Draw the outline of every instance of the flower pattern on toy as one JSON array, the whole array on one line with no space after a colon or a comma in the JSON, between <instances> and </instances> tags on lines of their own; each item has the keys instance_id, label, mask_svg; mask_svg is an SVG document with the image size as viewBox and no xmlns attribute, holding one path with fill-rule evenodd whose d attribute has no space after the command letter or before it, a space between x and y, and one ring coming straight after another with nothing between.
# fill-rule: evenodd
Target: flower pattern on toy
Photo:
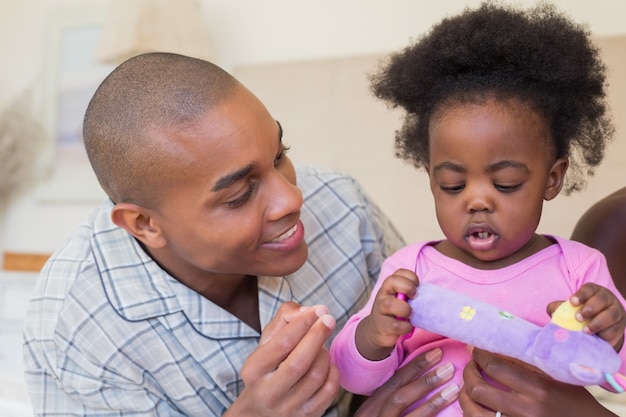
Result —
<instances>
[{"instance_id":1,"label":"flower pattern on toy","mask_svg":"<svg viewBox=\"0 0 626 417\"><path fill-rule=\"evenodd\" d=\"M578 385L600 385L608 383L616 392L623 392L626 385L626 377L617 373L621 364L619 356L609 343L597 336L588 334L582 331L583 323L578 322L575 318L576 307L567 302L562 303L546 326L541 327L487 303L446 288L427 283L420 283L416 297L408 301L412 309L411 322L413 326L486 350L518 359L535 366L553 378L563 382Z\"/></svg>"}]
</instances>

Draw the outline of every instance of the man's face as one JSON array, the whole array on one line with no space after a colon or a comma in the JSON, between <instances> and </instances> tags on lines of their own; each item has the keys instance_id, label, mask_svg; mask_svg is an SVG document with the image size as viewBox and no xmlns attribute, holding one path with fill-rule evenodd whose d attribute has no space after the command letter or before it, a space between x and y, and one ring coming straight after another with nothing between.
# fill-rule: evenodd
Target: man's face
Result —
<instances>
[{"instance_id":1,"label":"man's face","mask_svg":"<svg viewBox=\"0 0 626 417\"><path fill-rule=\"evenodd\" d=\"M152 209L151 218L162 232L164 245L148 249L152 256L171 274L194 289L202 291L202 286L210 282L248 275L279 276L294 272L305 262L307 255L303 226L299 219L303 202L292 163L285 154L286 148L282 141L282 130L260 101L246 89L239 85L234 95L198 119L192 126L185 129L163 131L162 145L171 157L163 168L167 184L157 208Z\"/></svg>"}]
</instances>

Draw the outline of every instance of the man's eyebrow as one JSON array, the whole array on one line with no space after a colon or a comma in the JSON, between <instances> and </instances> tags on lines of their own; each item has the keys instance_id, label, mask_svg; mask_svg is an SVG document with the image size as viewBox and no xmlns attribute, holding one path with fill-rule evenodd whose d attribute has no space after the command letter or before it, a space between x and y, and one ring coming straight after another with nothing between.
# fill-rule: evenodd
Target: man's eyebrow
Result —
<instances>
[{"instance_id":1,"label":"man's eyebrow","mask_svg":"<svg viewBox=\"0 0 626 417\"><path fill-rule=\"evenodd\" d=\"M217 180L215 184L212 188L212 191L215 192L225 189L229 187L238 181L246 177L256 168L256 164L250 164L234 172L225 175L221 177Z\"/></svg>"},{"instance_id":2,"label":"man's eyebrow","mask_svg":"<svg viewBox=\"0 0 626 417\"><path fill-rule=\"evenodd\" d=\"M236 182L246 177L256 168L256 164L250 164L232 173L224 175L217 180L215 184L212 188L212 191L215 192L225 189L229 187ZM278 120L276 120L279 130L278 140L281 144L283 133L282 126Z\"/></svg>"}]
</instances>

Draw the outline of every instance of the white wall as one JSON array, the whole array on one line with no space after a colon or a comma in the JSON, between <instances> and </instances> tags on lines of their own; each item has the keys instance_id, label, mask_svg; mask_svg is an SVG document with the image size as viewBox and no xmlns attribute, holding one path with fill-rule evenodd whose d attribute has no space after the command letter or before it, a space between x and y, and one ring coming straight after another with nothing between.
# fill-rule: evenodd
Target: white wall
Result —
<instances>
[{"instance_id":1,"label":"white wall","mask_svg":"<svg viewBox=\"0 0 626 417\"><path fill-rule=\"evenodd\" d=\"M412 0L321 0L313 2L286 0L200 0L214 44L217 62L227 69L244 65L328 57L349 56L392 51L402 47L447 14L454 14L467 5L477 5L478 1L448 0L444 2L431 2ZM47 105L43 88L46 77L53 70L47 62L46 54L50 52L48 25L52 17L57 20L59 12L88 7L104 20L108 7L107 0L0 0L0 49L3 59L0 68L0 106L6 103L23 90L31 87L37 94L36 111L38 115L45 114ZM0 203L0 251L49 252L88 214L100 194L92 179L93 190L86 200L54 201L50 197L65 185L57 182L54 187L47 187L46 199L32 190L15 198L3 209ZM578 21L588 22L593 32L599 36L625 34L626 28L622 20L626 13L626 2L622 0L559 0L554 3ZM86 169L77 176L91 177L90 171ZM535 1L525 0L521 4L532 5Z\"/></svg>"},{"instance_id":2,"label":"white wall","mask_svg":"<svg viewBox=\"0 0 626 417\"><path fill-rule=\"evenodd\" d=\"M416 37L446 15L455 14L465 7L480 4L479 0L447 0L438 2L419 0L321 0L314 1L272 0L259 1L249 0L202 0L210 27L214 37L220 62L227 67L260 63L378 53L391 51L405 46L410 38ZM626 2L622 0L557 0L552 2L578 21L587 22L595 34L599 36L625 34L624 18L626 14ZM537 4L535 0L511 0L515 4L528 5Z\"/></svg>"},{"instance_id":3,"label":"white wall","mask_svg":"<svg viewBox=\"0 0 626 417\"><path fill-rule=\"evenodd\" d=\"M429 2L417 0L319 0L312 2L285 0L199 0L215 44L218 62L227 69L234 66L315 58L367 54L390 51L405 46L410 38L415 37L446 15L456 13L464 7L478 4L479 0L448 0L440 2ZM90 7L98 11L103 19L108 11L108 0L0 0L0 48L4 62L0 69L0 104L33 82L38 81L46 69L42 67L46 48L46 26L49 16L59 10ZM555 0L555 4L561 9L569 12L574 19L588 23L593 32L600 37L625 34L626 1L620 0ZM516 1L524 6L535 4L535 0Z\"/></svg>"}]
</instances>

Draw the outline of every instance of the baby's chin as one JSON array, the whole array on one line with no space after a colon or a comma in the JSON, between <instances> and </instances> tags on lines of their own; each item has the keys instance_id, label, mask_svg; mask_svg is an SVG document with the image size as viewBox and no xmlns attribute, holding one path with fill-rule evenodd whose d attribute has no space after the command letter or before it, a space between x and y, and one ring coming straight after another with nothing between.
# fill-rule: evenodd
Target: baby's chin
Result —
<instances>
[{"instance_id":1,"label":"baby's chin","mask_svg":"<svg viewBox=\"0 0 626 417\"><path fill-rule=\"evenodd\" d=\"M488 251L480 250L474 250L468 247L463 251L465 254L465 259L459 259L463 262L473 267L481 269L497 269L509 266L521 260L516 256L517 252L510 253L495 249L492 249Z\"/></svg>"}]
</instances>

